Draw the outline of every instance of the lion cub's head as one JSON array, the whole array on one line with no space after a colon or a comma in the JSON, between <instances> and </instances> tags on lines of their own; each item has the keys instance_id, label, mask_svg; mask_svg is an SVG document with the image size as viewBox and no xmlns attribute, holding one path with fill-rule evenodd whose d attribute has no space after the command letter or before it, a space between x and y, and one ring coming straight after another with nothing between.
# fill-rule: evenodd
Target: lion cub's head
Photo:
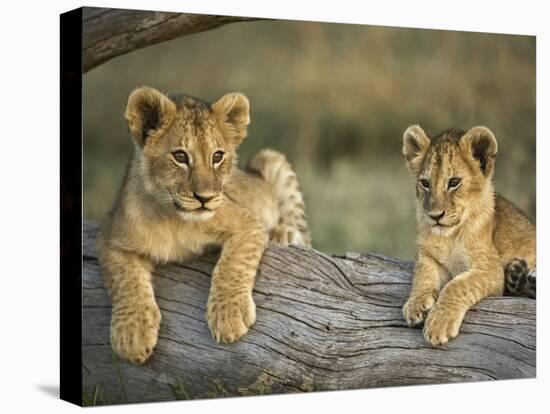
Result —
<instances>
[{"instance_id":1,"label":"lion cub's head","mask_svg":"<svg viewBox=\"0 0 550 414\"><path fill-rule=\"evenodd\" d=\"M250 120L248 99L240 93L231 93L224 96L212 105L197 99L183 95L166 95L151 87L142 87L133 91L129 96L125 114L131 135L137 147L139 170L146 192L165 208L175 209L184 220L199 221L210 219L221 203L223 185L231 170L236 159L235 150L245 137Z\"/></svg>"},{"instance_id":2,"label":"lion cub's head","mask_svg":"<svg viewBox=\"0 0 550 414\"><path fill-rule=\"evenodd\" d=\"M405 130L403 141L403 151L409 168L416 180L417 212L418 224L424 228L430 228L434 234L449 235L470 219L476 220L476 216L492 210L494 205L492 179L497 148L497 142L493 133L488 128L481 126L475 127L466 132L450 129L431 139L420 126L414 125Z\"/></svg>"}]
</instances>

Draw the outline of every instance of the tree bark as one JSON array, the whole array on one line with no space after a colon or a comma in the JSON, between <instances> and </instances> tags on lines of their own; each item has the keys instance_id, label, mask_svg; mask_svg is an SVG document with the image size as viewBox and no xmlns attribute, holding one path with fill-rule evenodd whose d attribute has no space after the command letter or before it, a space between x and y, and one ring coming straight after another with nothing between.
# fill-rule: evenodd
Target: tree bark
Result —
<instances>
[{"instance_id":1,"label":"tree bark","mask_svg":"<svg viewBox=\"0 0 550 414\"><path fill-rule=\"evenodd\" d=\"M217 28L228 23L255 20L254 18L195 14L103 8L83 7L83 69L84 73L113 58L131 51L178 37Z\"/></svg>"},{"instance_id":2,"label":"tree bark","mask_svg":"<svg viewBox=\"0 0 550 414\"><path fill-rule=\"evenodd\" d=\"M154 274L156 296L163 315L158 344L150 360L141 367L118 361L111 351L109 343L110 301L100 276L95 250L96 224L85 221L83 249L83 376L85 403L117 403L328 390L534 377L536 373L536 341L535 300L523 298L502 297L485 299L468 312L458 337L442 348L433 348L424 341L421 329L408 328L402 318L401 308L410 290L413 263L373 254L348 253L345 257L332 257L314 250L297 247L269 247L262 260L253 294L257 307L257 321L246 336L233 345L219 345L212 339L204 317L211 272L217 257L204 257L187 264L171 264L158 267Z\"/></svg>"}]
</instances>

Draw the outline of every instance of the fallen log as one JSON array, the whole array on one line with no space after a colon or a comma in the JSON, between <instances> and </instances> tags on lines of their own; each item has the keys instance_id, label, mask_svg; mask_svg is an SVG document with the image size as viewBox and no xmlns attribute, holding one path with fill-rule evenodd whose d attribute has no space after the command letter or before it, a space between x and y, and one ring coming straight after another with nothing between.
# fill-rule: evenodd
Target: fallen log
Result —
<instances>
[{"instance_id":1,"label":"fallen log","mask_svg":"<svg viewBox=\"0 0 550 414\"><path fill-rule=\"evenodd\" d=\"M115 57L134 50L182 36L217 28L228 23L255 20L259 19L243 17L180 13L103 8L83 7L83 41L82 48L84 73Z\"/></svg>"},{"instance_id":2,"label":"fallen log","mask_svg":"<svg viewBox=\"0 0 550 414\"><path fill-rule=\"evenodd\" d=\"M535 299L503 297L485 299L467 313L459 337L440 348L433 348L424 341L421 330L408 328L402 319L401 308L410 290L413 263L373 254L348 253L345 257L332 257L314 250L297 247L270 247L263 257L253 294L257 307L257 322L241 340L231 345L219 345L212 339L204 317L211 272L217 257L204 257L187 264L172 264L158 267L154 275L156 296L163 316L158 344L150 360L141 367L120 361L111 351L109 343L110 301L101 279L95 249L96 224L84 221L83 264L83 396L85 404L118 403L330 390L534 377L536 373L536 336Z\"/></svg>"}]
</instances>

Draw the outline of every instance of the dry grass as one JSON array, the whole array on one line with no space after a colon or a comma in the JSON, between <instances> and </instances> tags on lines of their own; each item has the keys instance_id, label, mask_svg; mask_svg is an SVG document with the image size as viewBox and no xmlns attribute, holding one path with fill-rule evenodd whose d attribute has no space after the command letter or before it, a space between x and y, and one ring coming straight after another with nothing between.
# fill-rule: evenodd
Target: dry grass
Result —
<instances>
[{"instance_id":1,"label":"dry grass","mask_svg":"<svg viewBox=\"0 0 550 414\"><path fill-rule=\"evenodd\" d=\"M147 84L166 91L178 91L212 100L231 90L240 90L249 96L252 106L251 132L241 151L243 159L267 144L287 153L298 170L307 201L315 247L334 253L349 251L376 251L399 257L412 258L414 253L414 221L411 183L400 154L402 132L410 123L419 123L429 132L436 133L448 127L468 128L480 124L490 126L501 143L496 172L496 188L535 218L535 40L531 37L297 22L261 21L229 25L219 29L178 39L131 53L108 62L86 75L84 88L85 140L85 217L99 219L110 206L120 182L131 147L123 117L124 104L129 91L138 85Z\"/></svg>"}]
</instances>

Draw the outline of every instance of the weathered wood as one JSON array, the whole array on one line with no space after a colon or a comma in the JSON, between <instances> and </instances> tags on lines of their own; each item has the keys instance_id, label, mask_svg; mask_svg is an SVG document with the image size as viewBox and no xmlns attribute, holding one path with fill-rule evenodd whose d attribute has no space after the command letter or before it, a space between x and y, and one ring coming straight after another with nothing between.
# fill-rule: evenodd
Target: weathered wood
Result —
<instances>
[{"instance_id":1,"label":"weathered wood","mask_svg":"<svg viewBox=\"0 0 550 414\"><path fill-rule=\"evenodd\" d=\"M113 358L109 345L110 302L99 274L95 250L96 224L84 222L83 311L83 371L85 394L97 393L99 402L156 401L183 397L200 398L218 396L352 389L371 387L535 377L535 300L506 297L486 299L468 312L458 338L441 348L433 348L425 343L421 330L408 328L402 319L401 308L410 289L412 263L372 254L350 254L338 259L310 249L270 247L264 254L253 295L257 305L257 322L243 339L232 345L217 345L211 337L204 316L214 257L201 258L189 264L160 266L155 272L156 296L163 315L159 342L151 359L144 366L134 366Z\"/></svg>"},{"instance_id":2,"label":"weathered wood","mask_svg":"<svg viewBox=\"0 0 550 414\"><path fill-rule=\"evenodd\" d=\"M177 37L217 28L228 23L255 20L251 18L242 17L163 12L88 7L83 7L83 72L86 72L114 57L127 53L133 50L176 38Z\"/></svg>"}]
</instances>

